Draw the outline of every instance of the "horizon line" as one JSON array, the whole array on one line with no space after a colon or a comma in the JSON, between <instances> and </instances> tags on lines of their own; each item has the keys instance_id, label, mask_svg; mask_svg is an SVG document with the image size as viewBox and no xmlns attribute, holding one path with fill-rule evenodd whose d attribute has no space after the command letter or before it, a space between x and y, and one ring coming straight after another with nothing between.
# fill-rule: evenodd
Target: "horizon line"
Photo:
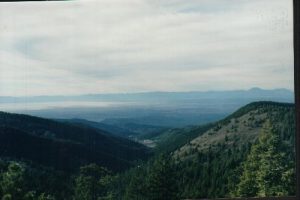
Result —
<instances>
[{"instance_id":1,"label":"horizon line","mask_svg":"<svg viewBox=\"0 0 300 200\"><path fill-rule=\"evenodd\" d=\"M156 90L150 91L130 92L124 92L100 93L91 93L75 94L65 95L61 94L47 95L34 95L22 96L24 95L18 96L6 96L8 95L2 96L0 94L0 97L13 98L17 98L36 97L73 97L84 96L103 95L121 95L140 94L159 93L197 93L216 92L227 92L242 91L261 90L269 91L276 90L285 90L294 93L294 90L289 89L285 88L276 88L268 89L257 87L250 87L252 88L244 89L239 89L219 90L200 90L180 91L162 91Z\"/></svg>"}]
</instances>

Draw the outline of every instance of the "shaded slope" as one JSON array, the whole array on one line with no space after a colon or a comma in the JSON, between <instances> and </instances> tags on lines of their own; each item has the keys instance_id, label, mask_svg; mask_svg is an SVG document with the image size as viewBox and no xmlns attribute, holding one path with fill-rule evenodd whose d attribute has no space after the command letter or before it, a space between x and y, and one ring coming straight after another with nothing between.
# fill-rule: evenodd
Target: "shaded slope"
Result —
<instances>
[{"instance_id":1,"label":"shaded slope","mask_svg":"<svg viewBox=\"0 0 300 200\"><path fill-rule=\"evenodd\" d=\"M98 129L94 129L89 127L58 122L51 120L25 115L13 114L0 112L0 126L10 128L17 129L16 131L12 131L12 129L6 129L2 130L3 134L6 135L5 131L15 132L18 136L23 136L32 142L31 143L38 152L39 147L34 145L39 145L37 140L42 140L46 145L55 143L56 146L59 146L67 152L66 155L76 153L85 163L97 160L98 163L106 163L110 167L114 166L115 169L119 169L128 167L130 163L135 160L148 158L149 151L142 145L126 139L113 136L106 132Z\"/></svg>"},{"instance_id":2,"label":"shaded slope","mask_svg":"<svg viewBox=\"0 0 300 200\"><path fill-rule=\"evenodd\" d=\"M89 121L91 120L80 119L74 118L72 119L55 119L56 121L65 122L72 124L84 125L90 127L91 127L105 131L117 136L125 137L129 137L130 136L135 135L135 133L126 129L118 127L118 126L111 125L99 122Z\"/></svg>"},{"instance_id":3,"label":"shaded slope","mask_svg":"<svg viewBox=\"0 0 300 200\"><path fill-rule=\"evenodd\" d=\"M129 123L107 123L91 121L83 119L79 119L73 118L75 119L56 119L56 121L67 122L71 124L85 125L86 126L91 127L105 131L106 131L112 134L120 137L131 138L139 138L144 136L145 135L150 134L154 134L160 132L165 128L157 126Z\"/></svg>"},{"instance_id":4,"label":"shaded slope","mask_svg":"<svg viewBox=\"0 0 300 200\"><path fill-rule=\"evenodd\" d=\"M113 155L109 155L104 152L95 151L93 148L89 148L85 146L75 143L64 141L59 141L35 136L19 130L11 128L5 127L0 127L0 147L1 157L8 157L13 158L19 160L26 160L35 162L46 166L50 166L56 169L66 171L72 171L83 165L90 163L96 163L107 168L118 171L129 167L131 164L129 161L123 160Z\"/></svg>"}]
</instances>

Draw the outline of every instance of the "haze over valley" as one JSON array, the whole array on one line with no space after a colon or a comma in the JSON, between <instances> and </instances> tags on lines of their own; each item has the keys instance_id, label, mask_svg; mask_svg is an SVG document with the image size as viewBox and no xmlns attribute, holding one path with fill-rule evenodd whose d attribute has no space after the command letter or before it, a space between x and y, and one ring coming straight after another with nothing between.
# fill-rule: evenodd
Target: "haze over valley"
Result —
<instances>
[{"instance_id":1,"label":"haze over valley","mask_svg":"<svg viewBox=\"0 0 300 200\"><path fill-rule=\"evenodd\" d=\"M251 102L258 101L274 101L291 103L294 102L294 95L292 91L285 89L266 90L258 88L252 88L248 90L217 91L195 92L158 92L136 93L102 94L67 96L50 96L6 97L0 96L0 107L2 111L14 112L49 118L65 119L72 118L79 118L99 122L118 125L118 123L132 123L168 127L178 127L202 124L218 120L233 112L239 108Z\"/></svg>"},{"instance_id":2,"label":"haze over valley","mask_svg":"<svg viewBox=\"0 0 300 200\"><path fill-rule=\"evenodd\" d=\"M219 198L292 196L296 195L295 127L293 28L293 0L185 0L80 0L75 1L9 2L0 2L0 199L5 200L166 200Z\"/></svg>"}]
</instances>

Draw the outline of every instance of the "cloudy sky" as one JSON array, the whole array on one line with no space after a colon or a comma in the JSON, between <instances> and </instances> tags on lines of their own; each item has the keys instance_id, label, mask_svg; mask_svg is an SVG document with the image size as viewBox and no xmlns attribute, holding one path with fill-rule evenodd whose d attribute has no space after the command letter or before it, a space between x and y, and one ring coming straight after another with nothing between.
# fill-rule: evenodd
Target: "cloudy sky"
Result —
<instances>
[{"instance_id":1,"label":"cloudy sky","mask_svg":"<svg viewBox=\"0 0 300 200\"><path fill-rule=\"evenodd\" d=\"M276 88L285 88L293 90L293 41L292 0L144 0L105 0L89 1L10 3L0 3L0 96L48 95L102 93L161 91L196 91L246 89L257 87L269 89Z\"/></svg>"}]
</instances>

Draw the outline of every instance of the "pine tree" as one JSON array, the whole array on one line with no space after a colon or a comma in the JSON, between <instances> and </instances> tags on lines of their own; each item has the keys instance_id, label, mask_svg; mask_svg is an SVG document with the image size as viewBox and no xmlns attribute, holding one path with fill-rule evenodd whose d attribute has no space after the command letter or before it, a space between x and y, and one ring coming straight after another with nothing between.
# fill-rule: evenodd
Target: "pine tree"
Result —
<instances>
[{"instance_id":1,"label":"pine tree","mask_svg":"<svg viewBox=\"0 0 300 200\"><path fill-rule=\"evenodd\" d=\"M108 184L107 181L107 176L108 176L110 172L106 169L95 164L91 164L80 168L80 173L77 177L75 181L75 194L74 199L77 200L94 200L106 198L106 189L104 183Z\"/></svg>"},{"instance_id":2,"label":"pine tree","mask_svg":"<svg viewBox=\"0 0 300 200\"><path fill-rule=\"evenodd\" d=\"M146 171L139 167L138 166L132 175L131 173L132 178L131 176L130 182L126 189L125 195L125 199L128 200L142 200L146 199L145 194L147 191L147 189L145 183L145 179Z\"/></svg>"},{"instance_id":3,"label":"pine tree","mask_svg":"<svg viewBox=\"0 0 300 200\"><path fill-rule=\"evenodd\" d=\"M259 184L260 191L258 192L258 196L275 196L287 194L281 184L281 177L284 171L285 171L284 167L283 157L284 159L284 153L279 152L280 144L279 137L272 133L270 127L266 130L269 131L264 134L269 138L264 141L265 148L266 148L264 153L262 153L260 163L260 168L258 172L257 180Z\"/></svg>"},{"instance_id":4,"label":"pine tree","mask_svg":"<svg viewBox=\"0 0 300 200\"><path fill-rule=\"evenodd\" d=\"M25 182L24 178L25 170L24 166L16 162L11 162L8 167L8 170L2 174L0 184L1 189L4 195L3 198L9 199L10 197L13 199L20 199L23 197L24 193Z\"/></svg>"},{"instance_id":5,"label":"pine tree","mask_svg":"<svg viewBox=\"0 0 300 200\"><path fill-rule=\"evenodd\" d=\"M257 196L261 197L268 196L277 196L286 195L290 192L283 186L282 182L285 177L283 176L288 169L288 166L284 162L285 154L280 151L282 143L281 142L278 135L273 132L271 123L268 120L264 125L262 132L259 137L257 143L253 145L247 159L243 164L243 172L238 185L237 195L244 197L252 197Z\"/></svg>"},{"instance_id":6,"label":"pine tree","mask_svg":"<svg viewBox=\"0 0 300 200\"><path fill-rule=\"evenodd\" d=\"M150 170L149 177L147 181L148 191L148 198L151 200L176 200L177 198L177 187L176 172L175 172L171 158L165 155L161 155L154 163L154 164Z\"/></svg>"}]
</instances>

